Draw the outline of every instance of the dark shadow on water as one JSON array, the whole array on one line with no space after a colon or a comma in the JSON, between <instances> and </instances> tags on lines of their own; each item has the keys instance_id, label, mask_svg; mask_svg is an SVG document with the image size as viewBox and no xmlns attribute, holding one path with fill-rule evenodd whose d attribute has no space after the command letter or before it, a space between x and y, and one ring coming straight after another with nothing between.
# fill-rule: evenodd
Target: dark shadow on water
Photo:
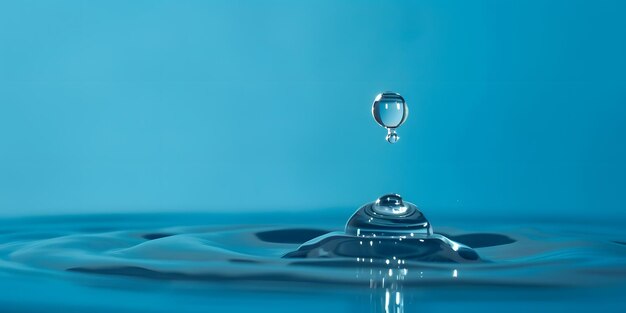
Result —
<instances>
[{"instance_id":1,"label":"dark shadow on water","mask_svg":"<svg viewBox=\"0 0 626 313\"><path fill-rule=\"evenodd\" d=\"M265 242L287 244L300 244L330 232L326 230L312 229L297 229L288 229L265 231L256 233L257 238Z\"/></svg>"},{"instance_id":2,"label":"dark shadow on water","mask_svg":"<svg viewBox=\"0 0 626 313\"><path fill-rule=\"evenodd\" d=\"M176 234L166 233L147 233L149 234L145 234L141 237L147 240L154 240L162 238L169 237L174 235Z\"/></svg>"},{"instance_id":3,"label":"dark shadow on water","mask_svg":"<svg viewBox=\"0 0 626 313\"><path fill-rule=\"evenodd\" d=\"M242 259L231 259L228 261L232 263L247 264L259 264L260 262L254 260Z\"/></svg>"}]
</instances>

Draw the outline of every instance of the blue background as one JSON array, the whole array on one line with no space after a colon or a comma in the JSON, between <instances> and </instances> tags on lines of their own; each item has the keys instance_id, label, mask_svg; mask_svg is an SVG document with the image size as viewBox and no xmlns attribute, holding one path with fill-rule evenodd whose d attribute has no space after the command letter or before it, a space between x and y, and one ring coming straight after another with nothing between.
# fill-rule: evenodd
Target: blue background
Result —
<instances>
[{"instance_id":1,"label":"blue background","mask_svg":"<svg viewBox=\"0 0 626 313\"><path fill-rule=\"evenodd\" d=\"M354 208L387 192L399 192L430 215L493 216L567 216L577 220L588 215L622 219L626 187L626 25L624 1L68 1L0 1L0 216L66 213L249 210L294 212L327 208ZM385 132L371 118L370 105L378 91L395 90L406 98L412 114L398 132L402 139L393 146L384 141Z\"/></svg>"}]
</instances>

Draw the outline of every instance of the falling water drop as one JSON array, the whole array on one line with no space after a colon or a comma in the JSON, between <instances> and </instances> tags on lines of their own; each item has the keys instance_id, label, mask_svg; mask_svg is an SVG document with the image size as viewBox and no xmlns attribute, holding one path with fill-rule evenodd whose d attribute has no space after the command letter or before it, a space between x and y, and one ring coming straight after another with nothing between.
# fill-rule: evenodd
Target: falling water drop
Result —
<instances>
[{"instance_id":1,"label":"falling water drop","mask_svg":"<svg viewBox=\"0 0 626 313\"><path fill-rule=\"evenodd\" d=\"M396 128L402 125L408 116L408 107L404 99L400 94L392 92L385 92L376 96L376 97L372 106L372 114L377 123L388 130L388 133L385 139L390 143L396 143L400 138L396 132Z\"/></svg>"}]
</instances>

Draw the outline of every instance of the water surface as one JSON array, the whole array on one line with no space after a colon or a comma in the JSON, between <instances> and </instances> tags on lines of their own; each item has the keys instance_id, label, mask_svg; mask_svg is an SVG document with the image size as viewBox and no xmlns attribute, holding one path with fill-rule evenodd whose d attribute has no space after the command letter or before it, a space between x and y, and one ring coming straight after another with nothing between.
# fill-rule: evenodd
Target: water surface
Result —
<instances>
[{"instance_id":1,"label":"water surface","mask_svg":"<svg viewBox=\"0 0 626 313\"><path fill-rule=\"evenodd\" d=\"M536 311L587 311L601 306L605 312L625 312L620 296L626 291L626 238L619 225L576 223L521 223L515 224L457 221L435 227L435 231L473 248L480 254L481 262L473 263L399 261L393 257L374 259L337 258L291 259L282 257L310 239L342 228L345 218L342 214L312 212L295 215L257 214L158 214L80 215L5 219L0 222L0 303L1 311L20 312L56 311L69 312L171 312L173 307L182 312L208 312L218 309L233 311L261 311L414 312L427 310L462 311L506 310L511 312Z\"/></svg>"}]
</instances>

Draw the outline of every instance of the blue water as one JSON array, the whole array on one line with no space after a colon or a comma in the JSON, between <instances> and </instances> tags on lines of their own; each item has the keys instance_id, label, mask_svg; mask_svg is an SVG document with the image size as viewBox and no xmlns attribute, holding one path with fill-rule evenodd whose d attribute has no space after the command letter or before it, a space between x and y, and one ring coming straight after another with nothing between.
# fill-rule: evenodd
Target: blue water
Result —
<instances>
[{"instance_id":1,"label":"blue water","mask_svg":"<svg viewBox=\"0 0 626 313\"><path fill-rule=\"evenodd\" d=\"M179 312L233 311L312 312L322 311L343 312L421 312L425 310L494 311L524 312L530 309L543 312L564 311L583 312L602 307L605 312L625 312L622 296L626 289L626 238L621 225L609 223L553 223L549 221L509 224L459 220L437 227L436 231L474 248L481 255L482 263L417 262L409 260L400 265L386 263L384 259L364 263L352 258L310 259L286 259L281 257L309 239L343 227L343 210L321 211L299 214L162 214L78 215L5 219L0 222L0 306L3 312L85 312L171 312L174 307ZM258 223L270 219L274 223Z\"/></svg>"}]
</instances>

